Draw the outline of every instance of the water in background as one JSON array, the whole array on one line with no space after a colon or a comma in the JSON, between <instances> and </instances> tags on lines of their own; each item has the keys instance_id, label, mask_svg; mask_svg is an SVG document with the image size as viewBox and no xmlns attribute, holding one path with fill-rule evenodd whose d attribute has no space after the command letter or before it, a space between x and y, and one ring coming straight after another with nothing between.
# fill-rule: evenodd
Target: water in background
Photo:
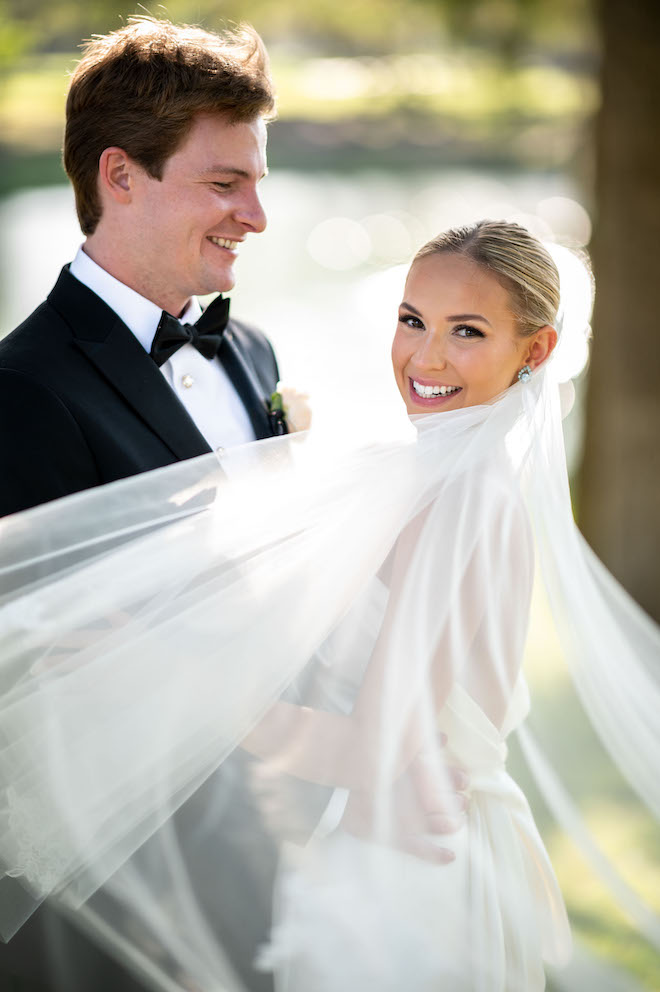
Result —
<instances>
[{"instance_id":1,"label":"water in background","mask_svg":"<svg viewBox=\"0 0 660 992\"><path fill-rule=\"evenodd\" d=\"M589 243L590 221L571 180L562 174L497 174L466 170L399 173L375 171L348 174L283 171L272 173L260 188L270 224L264 236L247 238L236 267L238 285L232 293L232 313L263 328L274 343L285 382L311 393L316 414L330 416L338 404L377 409L379 404L397 402L389 365L389 349L407 263L420 245L447 227L484 217L521 221L540 235L577 246ZM70 187L64 185L20 192L0 203L0 259L1 271L0 336L13 328L45 298L64 263L72 258L81 240ZM578 417L570 437L579 433Z\"/></svg>"}]
</instances>

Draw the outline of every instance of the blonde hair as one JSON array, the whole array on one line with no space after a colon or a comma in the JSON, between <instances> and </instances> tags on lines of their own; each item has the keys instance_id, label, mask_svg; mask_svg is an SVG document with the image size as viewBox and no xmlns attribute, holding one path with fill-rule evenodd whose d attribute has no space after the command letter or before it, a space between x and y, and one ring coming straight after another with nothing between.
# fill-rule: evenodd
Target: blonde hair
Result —
<instances>
[{"instance_id":1,"label":"blonde hair","mask_svg":"<svg viewBox=\"0 0 660 992\"><path fill-rule=\"evenodd\" d=\"M223 114L230 123L250 122L260 117L267 119L273 114L275 101L266 51L257 32L246 24L218 35L198 28L145 16L134 16L123 27L108 34L96 36L83 48L83 57L73 72L68 93L63 156L65 168L73 186L81 229L85 235L93 233L101 217L101 204L97 185L99 157L105 148L118 145L153 177L161 180L166 160L180 147L198 113Z\"/></svg>"},{"instance_id":2,"label":"blonde hair","mask_svg":"<svg viewBox=\"0 0 660 992\"><path fill-rule=\"evenodd\" d=\"M521 335L530 335L544 325L554 325L560 302L560 283L558 270L552 258L541 242L522 226L512 222L483 220L472 225L449 230L431 240L418 251L413 261L435 254L449 253L463 255L489 271L509 293L512 311Z\"/></svg>"}]
</instances>

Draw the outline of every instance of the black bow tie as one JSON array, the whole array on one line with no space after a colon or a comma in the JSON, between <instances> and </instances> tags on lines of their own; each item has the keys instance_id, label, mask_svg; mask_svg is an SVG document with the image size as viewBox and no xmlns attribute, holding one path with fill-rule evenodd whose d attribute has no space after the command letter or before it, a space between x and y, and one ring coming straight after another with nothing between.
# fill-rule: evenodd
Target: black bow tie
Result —
<instances>
[{"instance_id":1,"label":"black bow tie","mask_svg":"<svg viewBox=\"0 0 660 992\"><path fill-rule=\"evenodd\" d=\"M150 355L160 368L183 344L191 343L207 360L215 357L219 349L228 320L230 300L218 296L206 309L195 324L184 324L168 313L163 311L151 348Z\"/></svg>"}]
</instances>

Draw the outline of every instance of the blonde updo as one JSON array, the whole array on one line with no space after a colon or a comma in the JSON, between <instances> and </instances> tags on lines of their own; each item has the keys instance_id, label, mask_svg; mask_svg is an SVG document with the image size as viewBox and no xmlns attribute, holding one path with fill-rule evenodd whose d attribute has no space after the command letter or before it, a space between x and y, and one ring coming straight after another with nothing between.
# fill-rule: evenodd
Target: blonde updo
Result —
<instances>
[{"instance_id":1,"label":"blonde updo","mask_svg":"<svg viewBox=\"0 0 660 992\"><path fill-rule=\"evenodd\" d=\"M450 253L463 255L489 271L509 293L512 313L516 320L520 334L526 337L547 324L554 327L560 303L560 286L559 273L553 259L542 243L525 228L513 222L483 220L469 226L452 229L441 234L424 245L416 254L413 262L434 254Z\"/></svg>"}]
</instances>

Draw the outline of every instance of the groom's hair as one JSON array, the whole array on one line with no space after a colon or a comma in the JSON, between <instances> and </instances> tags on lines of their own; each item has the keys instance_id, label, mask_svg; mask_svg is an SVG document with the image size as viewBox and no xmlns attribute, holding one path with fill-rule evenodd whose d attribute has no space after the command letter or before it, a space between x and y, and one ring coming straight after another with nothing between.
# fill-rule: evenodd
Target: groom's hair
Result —
<instances>
[{"instance_id":1,"label":"groom's hair","mask_svg":"<svg viewBox=\"0 0 660 992\"><path fill-rule=\"evenodd\" d=\"M66 106L66 123L63 154L64 166L73 186L80 226L85 236L94 232L101 216L101 203L97 185L99 158L106 147L119 146L154 178L161 179L166 161L182 143L198 113L221 113L230 123L249 122L261 117L267 120L273 116L275 103L266 50L258 34L248 24L217 34L186 25L179 26L163 19L135 16L119 30L92 39L83 47L83 56L72 75Z\"/></svg>"}]
</instances>

